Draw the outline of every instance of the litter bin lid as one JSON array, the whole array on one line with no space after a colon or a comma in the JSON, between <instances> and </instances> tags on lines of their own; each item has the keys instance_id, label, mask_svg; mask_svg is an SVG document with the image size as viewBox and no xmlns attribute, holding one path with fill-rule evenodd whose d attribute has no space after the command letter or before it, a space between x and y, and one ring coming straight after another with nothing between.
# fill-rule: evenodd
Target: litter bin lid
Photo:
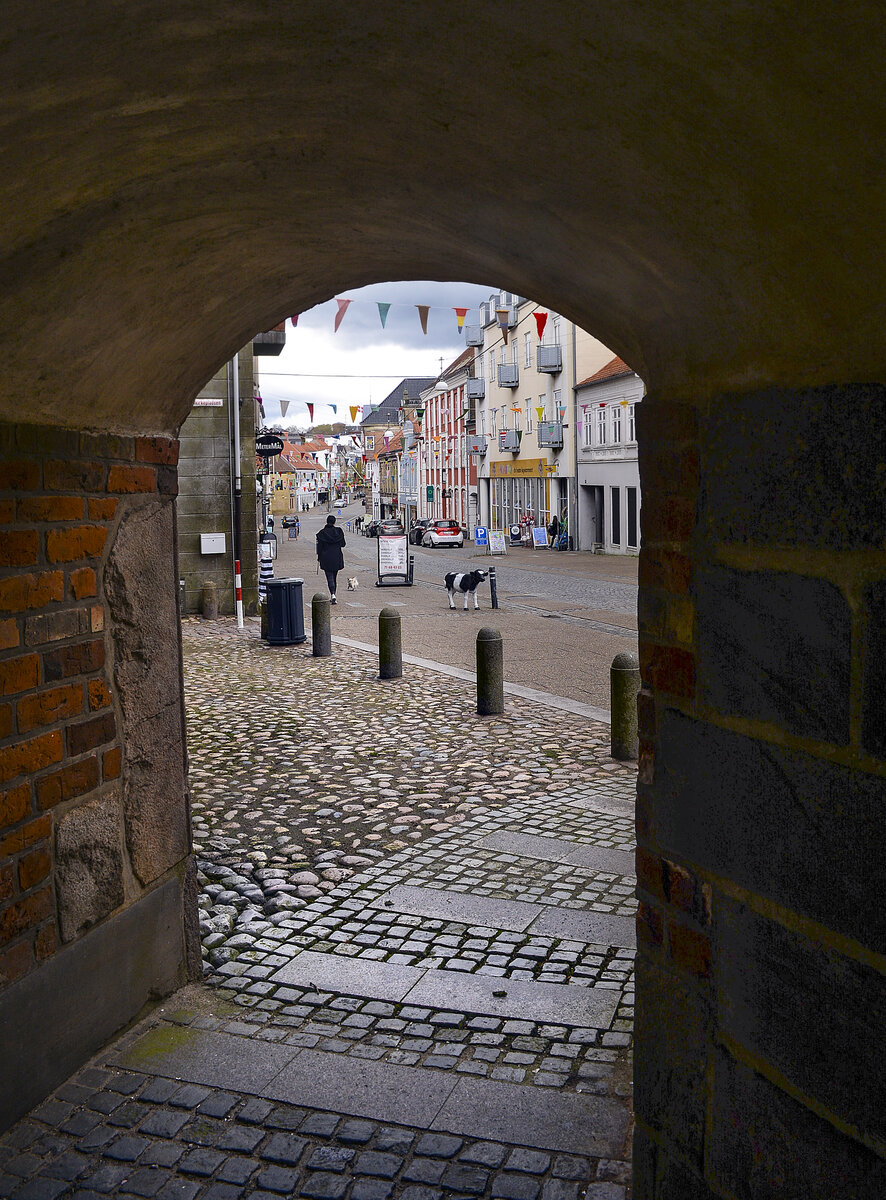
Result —
<instances>
[{"instance_id":1,"label":"litter bin lid","mask_svg":"<svg viewBox=\"0 0 886 1200\"><path fill-rule=\"evenodd\" d=\"M305 579L299 577L279 577L268 581L268 586L288 584L294 583L303 584Z\"/></svg>"}]
</instances>

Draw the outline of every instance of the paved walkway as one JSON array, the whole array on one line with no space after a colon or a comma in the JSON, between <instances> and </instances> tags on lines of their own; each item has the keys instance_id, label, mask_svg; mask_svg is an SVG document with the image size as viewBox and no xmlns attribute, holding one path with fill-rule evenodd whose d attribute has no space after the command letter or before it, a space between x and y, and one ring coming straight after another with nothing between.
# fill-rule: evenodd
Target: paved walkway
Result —
<instances>
[{"instance_id":1,"label":"paved walkway","mask_svg":"<svg viewBox=\"0 0 886 1200\"><path fill-rule=\"evenodd\" d=\"M20 1200L112 1194L218 1200L295 1194L337 1200L430 1200L459 1196L546 1200L625 1200L630 1134L630 1036L633 1014L633 770L608 759L608 728L586 717L511 696L501 718L477 718L471 684L415 666L402 681L379 682L373 656L339 644L332 659L314 660L304 647L270 648L259 641L254 623L241 635L232 622L184 622L184 639L195 844L200 870L205 981L185 990L112 1047L0 1140L0 1193Z\"/></svg>"}]
</instances>

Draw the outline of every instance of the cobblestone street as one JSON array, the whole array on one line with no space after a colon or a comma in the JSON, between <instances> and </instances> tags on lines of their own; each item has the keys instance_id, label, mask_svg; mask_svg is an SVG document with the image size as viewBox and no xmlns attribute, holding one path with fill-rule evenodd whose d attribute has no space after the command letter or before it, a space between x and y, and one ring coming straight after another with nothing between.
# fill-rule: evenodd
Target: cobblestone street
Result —
<instances>
[{"instance_id":1,"label":"cobblestone street","mask_svg":"<svg viewBox=\"0 0 886 1200\"><path fill-rule=\"evenodd\" d=\"M183 630L194 841L199 871L204 978L153 1013L0 1140L0 1194L21 1200L114 1194L216 1200L287 1195L372 1200L481 1196L534 1200L623 1200L628 1195L633 1001L633 768L609 759L609 728L586 717L509 695L502 717L477 718L473 685L412 665L400 681L381 683L373 655L338 644L331 659L312 659L309 647L271 648L259 640L257 621L238 634L234 621L184 621Z\"/></svg>"}]
</instances>

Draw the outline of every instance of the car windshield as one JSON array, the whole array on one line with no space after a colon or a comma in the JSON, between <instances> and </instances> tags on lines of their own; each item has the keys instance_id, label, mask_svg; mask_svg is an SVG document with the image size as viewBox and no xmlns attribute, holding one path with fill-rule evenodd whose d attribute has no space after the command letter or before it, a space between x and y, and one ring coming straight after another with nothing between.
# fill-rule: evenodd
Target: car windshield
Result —
<instances>
[{"instance_id":1,"label":"car windshield","mask_svg":"<svg viewBox=\"0 0 886 1200\"><path fill-rule=\"evenodd\" d=\"M458 531L458 524L452 521L443 520L439 520L432 523L437 530L447 530Z\"/></svg>"}]
</instances>

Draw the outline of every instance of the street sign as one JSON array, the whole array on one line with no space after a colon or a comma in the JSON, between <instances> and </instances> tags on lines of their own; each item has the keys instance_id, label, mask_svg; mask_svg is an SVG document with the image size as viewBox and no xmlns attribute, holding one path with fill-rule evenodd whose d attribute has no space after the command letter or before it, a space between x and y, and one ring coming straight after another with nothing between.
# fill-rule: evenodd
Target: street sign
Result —
<instances>
[{"instance_id":1,"label":"street sign","mask_svg":"<svg viewBox=\"0 0 886 1200\"><path fill-rule=\"evenodd\" d=\"M430 484L431 485L426 485L426 498L429 502L433 502L434 498L434 485Z\"/></svg>"},{"instance_id":2,"label":"street sign","mask_svg":"<svg viewBox=\"0 0 886 1200\"><path fill-rule=\"evenodd\" d=\"M260 457L269 458L281 454L284 448L284 444L281 438L275 435L269 434L261 434L255 438L255 451Z\"/></svg>"},{"instance_id":3,"label":"street sign","mask_svg":"<svg viewBox=\"0 0 886 1200\"><path fill-rule=\"evenodd\" d=\"M476 546L488 547L488 532L487 527L480 526L476 526L474 538Z\"/></svg>"},{"instance_id":4,"label":"street sign","mask_svg":"<svg viewBox=\"0 0 886 1200\"><path fill-rule=\"evenodd\" d=\"M505 530L490 530L488 534L488 554L503 554L507 553Z\"/></svg>"}]
</instances>

